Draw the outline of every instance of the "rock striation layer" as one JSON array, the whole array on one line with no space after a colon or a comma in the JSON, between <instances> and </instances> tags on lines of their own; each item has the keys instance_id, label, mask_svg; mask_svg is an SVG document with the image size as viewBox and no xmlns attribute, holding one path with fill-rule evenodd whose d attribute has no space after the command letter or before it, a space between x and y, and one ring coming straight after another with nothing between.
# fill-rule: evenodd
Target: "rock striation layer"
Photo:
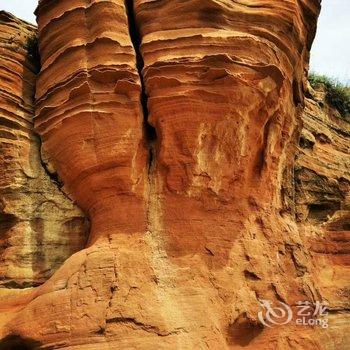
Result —
<instances>
[{"instance_id":1,"label":"rock striation layer","mask_svg":"<svg viewBox=\"0 0 350 350\"><path fill-rule=\"evenodd\" d=\"M145 157L142 125L143 121L139 98L141 89L140 80L135 64L135 53L129 35L128 24L123 1L92 1L87 5L81 1L71 2L65 1L59 6L49 1L42 1L37 9L39 29L39 38L42 67L38 78L36 96L36 115L35 125L42 138L44 148L64 182L68 190L81 206L93 219L91 240L95 241L99 236L106 236L114 230L131 233L144 230L145 222L142 216L144 183L143 178L143 166ZM134 212L134 220L129 219L128 211ZM103 21L95 20L103 17Z\"/></svg>"},{"instance_id":2,"label":"rock striation layer","mask_svg":"<svg viewBox=\"0 0 350 350\"><path fill-rule=\"evenodd\" d=\"M302 116L303 124L303 128L299 144L299 151L297 157L295 178L296 180L296 195L297 217L299 221L303 222L307 220L317 225L323 224L338 211L346 210L349 205L350 165L349 146L350 130L349 123L337 116L337 112L328 105L323 98L319 99L317 92L313 92L309 99L306 100L306 107Z\"/></svg>"},{"instance_id":3,"label":"rock striation layer","mask_svg":"<svg viewBox=\"0 0 350 350\"><path fill-rule=\"evenodd\" d=\"M36 27L19 20L7 13L0 11L0 173L0 288L20 288L40 285L57 270L68 257L85 246L88 231L87 222L83 214L60 190L58 184L53 181L42 165L40 140L33 130L34 98L36 75L36 67L34 63Z\"/></svg>"},{"instance_id":4,"label":"rock striation layer","mask_svg":"<svg viewBox=\"0 0 350 350\"><path fill-rule=\"evenodd\" d=\"M331 349L336 346L345 349L349 342L343 335L346 328L346 306L335 306L334 294L319 276L318 254L324 254L322 243L314 233L319 230L315 209L324 194L316 195L303 173L314 172L321 176L328 158L322 147L314 154L304 152L303 140L319 127L310 121L308 108L304 114L305 126L300 150L297 154L309 54L320 8L319 0L276 0L218 1L210 0L60 1L40 0L37 11L41 67L36 86L35 129L41 137L47 169L57 171L66 191L88 215L91 222L90 238L86 247L66 260L59 270L42 286L8 298L3 307L7 312L0 328L6 346L35 343L38 348L70 349ZM330 330L297 326L292 322L283 326L268 328L258 317L261 299L286 303L294 310L299 301L330 301L336 326ZM346 151L346 139L341 140L334 134L336 152ZM331 177L336 174L339 187L342 170L340 157ZM296 153L297 187L293 183Z\"/></svg>"},{"instance_id":5,"label":"rock striation layer","mask_svg":"<svg viewBox=\"0 0 350 350\"><path fill-rule=\"evenodd\" d=\"M320 298L328 301L331 312L331 319L330 334L337 334L339 338L337 342L338 347L342 349L349 347L350 339L347 331L350 320L349 314L350 300L350 280L349 276L350 268L350 159L349 151L350 139L350 123L340 118L338 112L326 103L322 91L314 91L310 88L309 97L306 101L306 107L302 116L303 128L296 160L295 175L295 199L297 218L306 241L305 246L309 248L314 267L314 275L319 288Z\"/></svg>"}]
</instances>

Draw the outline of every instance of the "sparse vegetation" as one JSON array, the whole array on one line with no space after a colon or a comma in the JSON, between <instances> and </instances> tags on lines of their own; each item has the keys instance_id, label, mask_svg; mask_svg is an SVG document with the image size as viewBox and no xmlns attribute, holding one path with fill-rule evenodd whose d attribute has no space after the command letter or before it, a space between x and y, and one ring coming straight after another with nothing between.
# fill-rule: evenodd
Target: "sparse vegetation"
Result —
<instances>
[{"instance_id":1,"label":"sparse vegetation","mask_svg":"<svg viewBox=\"0 0 350 350\"><path fill-rule=\"evenodd\" d=\"M343 119L350 119L350 87L343 84L336 80L323 75L319 75L312 72L309 76L309 80L312 87L316 89L321 86L323 86L325 90L326 95L326 99L329 104L338 110L341 115Z\"/></svg>"},{"instance_id":2,"label":"sparse vegetation","mask_svg":"<svg viewBox=\"0 0 350 350\"><path fill-rule=\"evenodd\" d=\"M28 53L28 57L33 64L35 68L35 73L38 73L40 70L40 58L38 44L38 39L36 35L29 36L26 42L25 49L26 49Z\"/></svg>"}]
</instances>

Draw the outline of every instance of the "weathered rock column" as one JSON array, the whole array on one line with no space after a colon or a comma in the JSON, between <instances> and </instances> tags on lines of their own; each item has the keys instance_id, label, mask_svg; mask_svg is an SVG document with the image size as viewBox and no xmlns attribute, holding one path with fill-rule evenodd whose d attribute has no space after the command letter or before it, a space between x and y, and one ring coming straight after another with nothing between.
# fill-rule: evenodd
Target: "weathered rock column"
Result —
<instances>
[{"instance_id":1,"label":"weathered rock column","mask_svg":"<svg viewBox=\"0 0 350 350\"><path fill-rule=\"evenodd\" d=\"M19 290L44 283L68 257L85 246L88 234L88 225L83 213L60 190L58 184L49 177L42 164L40 139L33 129L35 83L39 63L36 48L36 28L28 23L22 21L8 13L0 11L0 292L8 290L14 293ZM4 302L0 294L0 303Z\"/></svg>"},{"instance_id":2,"label":"weathered rock column","mask_svg":"<svg viewBox=\"0 0 350 350\"><path fill-rule=\"evenodd\" d=\"M123 0L115 1L64 1L59 4L49 1L41 1L37 10L42 68L37 82L36 105L37 113L35 125L42 138L44 149L53 165L57 170L67 190L89 216L92 222L91 243L100 237L106 237L114 232L129 233L144 231L145 225L143 196L146 155L143 138L143 119L140 101L141 88L139 76L136 67L136 57L129 35L128 22Z\"/></svg>"}]
</instances>

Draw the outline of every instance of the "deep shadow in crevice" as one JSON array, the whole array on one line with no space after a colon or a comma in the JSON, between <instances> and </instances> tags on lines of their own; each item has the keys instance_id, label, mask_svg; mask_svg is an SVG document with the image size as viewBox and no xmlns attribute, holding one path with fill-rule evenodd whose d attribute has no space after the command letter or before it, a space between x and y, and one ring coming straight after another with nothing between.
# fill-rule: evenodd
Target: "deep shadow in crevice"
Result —
<instances>
[{"instance_id":1,"label":"deep shadow in crevice","mask_svg":"<svg viewBox=\"0 0 350 350\"><path fill-rule=\"evenodd\" d=\"M323 222L328 220L328 218L332 217L337 210L338 212L341 208L341 206L340 202L325 202L323 203L313 203L308 205L309 212L308 217L309 220L315 220L313 221Z\"/></svg>"},{"instance_id":2,"label":"deep shadow in crevice","mask_svg":"<svg viewBox=\"0 0 350 350\"><path fill-rule=\"evenodd\" d=\"M33 115L35 115L35 104L36 84L36 80L40 72L41 68L41 59L39 51L39 40L37 32L35 32L27 38L24 48L27 51L25 64L24 67L24 81L31 81L32 79L31 74L34 74L36 78L32 86L31 107ZM51 173L48 168L42 157L41 151L42 147L42 140L40 136L36 132L33 125L33 133L37 138L39 145L39 152L41 164L46 174L60 191L63 186L63 184L60 180L57 173ZM22 92L22 96L25 96L26 92L25 85ZM66 194L61 191L66 197Z\"/></svg>"},{"instance_id":3,"label":"deep shadow in crevice","mask_svg":"<svg viewBox=\"0 0 350 350\"><path fill-rule=\"evenodd\" d=\"M147 96L142 72L144 65L144 61L141 52L141 47L142 41L141 34L139 28L137 24L136 17L134 9L134 0L125 0L125 5L127 13L128 20L129 34L135 51L136 57L136 65L140 78L142 91L141 92L141 103L143 112L144 120L144 132L145 138L149 146L152 147L152 145L157 138L156 129L149 123L148 118L148 96ZM153 157L150 152L150 158Z\"/></svg>"},{"instance_id":4,"label":"deep shadow in crevice","mask_svg":"<svg viewBox=\"0 0 350 350\"><path fill-rule=\"evenodd\" d=\"M51 181L64 195L66 197L69 199L66 194L62 191L62 189L64 185L60 178L59 177L57 172L50 172L48 168L48 166L45 162L43 158L42 151L43 144L40 135L36 134L34 135L38 138L39 148L39 156L41 164L41 165L47 176Z\"/></svg>"},{"instance_id":5,"label":"deep shadow in crevice","mask_svg":"<svg viewBox=\"0 0 350 350\"><path fill-rule=\"evenodd\" d=\"M34 74L37 75L39 74L41 67L41 60L39 52L39 48L38 39L37 33L32 34L34 35L28 37L26 42L25 44L25 48L27 51L27 59L31 64L33 71Z\"/></svg>"},{"instance_id":6,"label":"deep shadow in crevice","mask_svg":"<svg viewBox=\"0 0 350 350\"><path fill-rule=\"evenodd\" d=\"M18 220L18 219L15 215L11 214L3 213L1 210L0 212L0 239L3 239L5 234L13 227L17 224Z\"/></svg>"},{"instance_id":7,"label":"deep shadow in crevice","mask_svg":"<svg viewBox=\"0 0 350 350\"><path fill-rule=\"evenodd\" d=\"M17 335L10 335L0 340L0 350L37 350L41 348L41 343L35 340L26 338L22 338L21 336Z\"/></svg>"},{"instance_id":8,"label":"deep shadow in crevice","mask_svg":"<svg viewBox=\"0 0 350 350\"><path fill-rule=\"evenodd\" d=\"M261 324L256 323L248 319L246 315L241 315L233 324L229 325L228 330L228 341L229 345L244 347L248 346L256 338L263 332L264 328Z\"/></svg>"}]
</instances>

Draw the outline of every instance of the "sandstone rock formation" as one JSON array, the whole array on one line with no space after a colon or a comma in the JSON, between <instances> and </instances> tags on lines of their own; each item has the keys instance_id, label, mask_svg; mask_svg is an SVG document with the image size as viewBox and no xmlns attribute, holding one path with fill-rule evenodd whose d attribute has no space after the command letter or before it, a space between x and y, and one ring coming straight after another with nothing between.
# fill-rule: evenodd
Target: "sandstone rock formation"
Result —
<instances>
[{"instance_id":1,"label":"sandstone rock formation","mask_svg":"<svg viewBox=\"0 0 350 350\"><path fill-rule=\"evenodd\" d=\"M321 96L320 100L317 93L313 92L309 99L306 99L306 107L302 116L303 124L303 129L301 134L299 150L297 157L295 178L297 186L296 191L297 219L302 222L308 219L315 224L322 224L327 221L327 216L332 216L338 211L346 210L349 205L349 200L348 196L350 181L350 165L349 144L350 130L348 122L338 117L335 110L331 108Z\"/></svg>"},{"instance_id":2,"label":"sandstone rock formation","mask_svg":"<svg viewBox=\"0 0 350 350\"><path fill-rule=\"evenodd\" d=\"M308 59L320 6L319 0L252 0L246 1L210 0L60 1L40 0L37 11L40 53L42 65L36 86L35 129L41 138L48 167L56 170L69 196L74 199L91 220L90 238L86 247L66 260L60 269L43 285L7 298L3 305L6 312L0 328L4 346L9 348L19 344L40 348L69 349L346 349L350 342L344 335L347 326L345 296L342 304L336 304L336 292L347 288L320 277L320 261L334 271L346 271L344 264L337 270L335 262L324 256L328 246L317 235L323 228L309 218L321 218L312 210L323 201L314 194L306 174L311 171L322 177L328 158L322 159L323 147L298 152L296 187L293 172L301 124ZM314 327L298 327L292 323L274 328L264 327L257 315L260 309L259 299L285 302L294 310L298 301L329 301L334 327L328 330ZM328 180L343 193L338 197L345 201L348 171L339 159ZM346 151L346 136L339 137L334 134L334 153ZM310 122L303 131L303 140L310 138L316 126ZM345 237L345 233L333 222L333 237ZM303 118L309 122L307 109Z\"/></svg>"},{"instance_id":3,"label":"sandstone rock formation","mask_svg":"<svg viewBox=\"0 0 350 350\"><path fill-rule=\"evenodd\" d=\"M35 42L36 30L33 26L23 22L4 12L0 12L0 173L0 238L1 242L0 253L0 288L22 288L42 284L71 255L85 246L88 231L87 222L82 213L59 189L58 185L52 180L43 167L40 152L40 140L33 130L33 101L35 89L36 74L32 54L35 54Z\"/></svg>"},{"instance_id":4,"label":"sandstone rock formation","mask_svg":"<svg viewBox=\"0 0 350 350\"><path fill-rule=\"evenodd\" d=\"M350 156L349 152L350 144L350 123L338 117L337 112L325 102L324 95L311 91L310 99L306 99L306 107L302 116L303 126L300 141L299 151L296 158L295 179L296 190L295 195L297 217L305 240L305 247L309 248L314 267L315 282L318 286L319 298L328 301L332 309L330 335L334 337L334 333L338 335L337 348L344 349L349 348L350 338L347 331L350 325L349 309L350 305L350 248Z\"/></svg>"}]
</instances>

